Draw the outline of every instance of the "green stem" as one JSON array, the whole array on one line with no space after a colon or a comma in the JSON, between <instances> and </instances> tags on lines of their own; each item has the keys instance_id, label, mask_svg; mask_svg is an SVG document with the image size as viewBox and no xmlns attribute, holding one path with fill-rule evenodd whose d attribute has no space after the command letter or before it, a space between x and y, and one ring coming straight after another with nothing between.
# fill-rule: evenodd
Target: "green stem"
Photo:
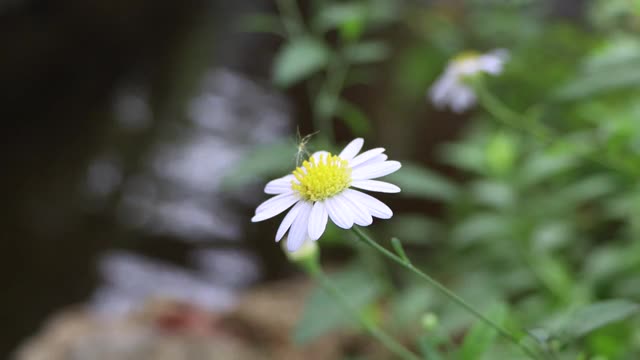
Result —
<instances>
[{"instance_id":1,"label":"green stem","mask_svg":"<svg viewBox=\"0 0 640 360\"><path fill-rule=\"evenodd\" d=\"M335 53L326 71L326 75L315 94L310 84L307 87L308 96L313 100L312 111L314 128L320 132L320 136L324 139L327 144L333 144L335 139L333 120L339 105L339 98L343 88L349 69L349 65L341 59L339 55Z\"/></svg>"},{"instance_id":2,"label":"green stem","mask_svg":"<svg viewBox=\"0 0 640 360\"><path fill-rule=\"evenodd\" d=\"M388 334L364 317L362 313L350 305L345 295L341 293L339 289L333 285L328 277L324 273L318 265L308 270L316 281L318 281L325 291L330 295L347 311L358 321L369 334L385 346L389 350L401 359L406 360L420 360L419 357L399 343Z\"/></svg>"},{"instance_id":3,"label":"green stem","mask_svg":"<svg viewBox=\"0 0 640 360\"><path fill-rule=\"evenodd\" d=\"M276 5L281 16L282 21L286 31L290 37L301 36L305 32L304 20L301 14L297 5L296 0L276 0Z\"/></svg>"},{"instance_id":4,"label":"green stem","mask_svg":"<svg viewBox=\"0 0 640 360\"><path fill-rule=\"evenodd\" d=\"M331 144L335 142L335 137L333 123L332 121L337 109L339 97L342 91L349 67L349 64L343 60L339 54L334 54L331 58L331 62L326 71L326 75L317 93L315 95L311 85L307 85L307 91L310 98L313 101L312 118L314 129L320 132L320 137L324 138L326 143ZM289 37L307 36L304 19L296 0L276 0L276 4L286 31ZM314 5L319 7L323 5L321 1ZM317 36L322 37L322 34L316 34Z\"/></svg>"},{"instance_id":5,"label":"green stem","mask_svg":"<svg viewBox=\"0 0 640 360\"><path fill-rule=\"evenodd\" d=\"M520 121L524 117L506 106L497 98L490 93L486 87L483 80L480 78L475 80L473 84L480 102L491 115L500 121L507 125L528 133L543 142L551 142L552 138L549 130L533 121Z\"/></svg>"},{"instance_id":6,"label":"green stem","mask_svg":"<svg viewBox=\"0 0 640 360\"><path fill-rule=\"evenodd\" d=\"M507 330L478 311L461 298L439 282L417 268L410 262L391 252L377 243L355 225L352 229L359 239L381 253L388 258L420 277L452 301L466 310L484 323L493 328L504 337L509 340L521 349L525 353L533 359L539 359L537 354L519 341L517 337L512 334Z\"/></svg>"}]
</instances>

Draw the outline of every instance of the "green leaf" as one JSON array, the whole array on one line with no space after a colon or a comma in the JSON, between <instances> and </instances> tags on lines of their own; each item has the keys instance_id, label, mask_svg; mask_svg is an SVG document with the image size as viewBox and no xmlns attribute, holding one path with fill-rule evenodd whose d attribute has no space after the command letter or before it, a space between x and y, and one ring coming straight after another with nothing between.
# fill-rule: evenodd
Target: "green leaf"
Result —
<instances>
[{"instance_id":1,"label":"green leaf","mask_svg":"<svg viewBox=\"0 0 640 360\"><path fill-rule=\"evenodd\" d=\"M489 170L496 175L504 175L510 171L511 171L516 160L518 148L517 147L517 143L513 137L501 131L500 133L496 134L491 138L486 147L486 163Z\"/></svg>"},{"instance_id":2,"label":"green leaf","mask_svg":"<svg viewBox=\"0 0 640 360\"><path fill-rule=\"evenodd\" d=\"M368 41L366 42L361 42L348 45L344 49L344 55L347 61L355 64L377 62L384 60L390 55L390 49L386 44L380 41Z\"/></svg>"},{"instance_id":3,"label":"green leaf","mask_svg":"<svg viewBox=\"0 0 640 360\"><path fill-rule=\"evenodd\" d=\"M418 341L418 346L425 359L436 360L442 360L443 358L438 348L439 344L435 342L430 335L426 335L421 337Z\"/></svg>"},{"instance_id":4,"label":"green leaf","mask_svg":"<svg viewBox=\"0 0 640 360\"><path fill-rule=\"evenodd\" d=\"M640 45L635 36L619 35L603 44L603 47L599 49L585 61L584 66L586 70L593 71L598 71L601 69L618 66L640 61Z\"/></svg>"},{"instance_id":5,"label":"green leaf","mask_svg":"<svg viewBox=\"0 0 640 360\"><path fill-rule=\"evenodd\" d=\"M483 357L496 340L498 334L496 330L483 322L478 321L469 331L465 337L460 352L460 359L467 360L473 360L482 359ZM497 306L488 313L488 317L498 324L502 324L506 318L507 310L504 305Z\"/></svg>"},{"instance_id":6,"label":"green leaf","mask_svg":"<svg viewBox=\"0 0 640 360\"><path fill-rule=\"evenodd\" d=\"M411 286L403 291L398 293L392 299L390 311L392 315L391 319L396 328L413 329L418 328L420 316L424 314L434 302L432 291L420 284Z\"/></svg>"},{"instance_id":7,"label":"green leaf","mask_svg":"<svg viewBox=\"0 0 640 360\"><path fill-rule=\"evenodd\" d=\"M626 36L619 36L613 38L587 58L575 79L557 91L556 97L562 100L573 100L601 93L627 88L637 88L640 83L640 48L636 38Z\"/></svg>"},{"instance_id":8,"label":"green leaf","mask_svg":"<svg viewBox=\"0 0 640 360\"><path fill-rule=\"evenodd\" d=\"M559 195L567 204L577 204L595 200L602 198L613 193L617 189L619 188L614 178L608 174L599 174L587 177L574 182Z\"/></svg>"},{"instance_id":9,"label":"green leaf","mask_svg":"<svg viewBox=\"0 0 640 360\"><path fill-rule=\"evenodd\" d=\"M418 165L404 162L401 169L395 173L388 176L387 180L399 186L402 190L401 195L421 198L442 200L445 201L454 199L458 193L457 187L443 177Z\"/></svg>"},{"instance_id":10,"label":"green leaf","mask_svg":"<svg viewBox=\"0 0 640 360\"><path fill-rule=\"evenodd\" d=\"M411 262L406 253L403 247L401 241L396 237L392 237L391 242L392 246L395 252L400 258L407 263Z\"/></svg>"},{"instance_id":11,"label":"green leaf","mask_svg":"<svg viewBox=\"0 0 640 360\"><path fill-rule=\"evenodd\" d=\"M491 181L473 181L469 186L474 199L480 204L487 205L494 208L499 209L507 208L514 205L516 202L516 194L510 183L505 182Z\"/></svg>"},{"instance_id":12,"label":"green leaf","mask_svg":"<svg viewBox=\"0 0 640 360\"><path fill-rule=\"evenodd\" d=\"M561 100L576 100L604 92L608 92L621 89L632 89L640 86L640 62L619 66L605 70L601 70L595 73L589 74L579 74L576 79L561 88L556 92L555 97Z\"/></svg>"},{"instance_id":13,"label":"green leaf","mask_svg":"<svg viewBox=\"0 0 640 360\"><path fill-rule=\"evenodd\" d=\"M277 55L274 61L273 74L273 80L276 85L284 87L290 86L310 76L316 72L324 68L327 64L331 55L331 51L322 41L309 37L301 37L293 39L283 47Z\"/></svg>"},{"instance_id":14,"label":"green leaf","mask_svg":"<svg viewBox=\"0 0 640 360\"><path fill-rule=\"evenodd\" d=\"M350 21L343 23L340 27L340 35L342 39L346 42L353 42L359 39L365 29L365 18L357 18Z\"/></svg>"},{"instance_id":15,"label":"green leaf","mask_svg":"<svg viewBox=\"0 0 640 360\"><path fill-rule=\"evenodd\" d=\"M557 154L546 152L533 154L520 167L518 175L519 180L524 187L532 186L537 183L549 180L561 174L567 173L574 168L575 168L578 162L574 157L567 154Z\"/></svg>"},{"instance_id":16,"label":"green leaf","mask_svg":"<svg viewBox=\"0 0 640 360\"><path fill-rule=\"evenodd\" d=\"M451 239L460 246L464 247L469 246L478 241L496 240L494 238L502 238L508 233L511 223L511 218L505 215L488 212L475 212L475 213L457 224L456 224L451 235Z\"/></svg>"},{"instance_id":17,"label":"green leaf","mask_svg":"<svg viewBox=\"0 0 640 360\"><path fill-rule=\"evenodd\" d=\"M397 237L401 238L404 243L413 244L426 244L430 243L435 239L441 239L443 231L442 226L439 222L424 216L423 214L401 214L394 216L394 222L385 223L385 228L389 234L392 234Z\"/></svg>"},{"instance_id":18,"label":"green leaf","mask_svg":"<svg viewBox=\"0 0 640 360\"><path fill-rule=\"evenodd\" d=\"M239 22L238 27L240 31L252 32L271 33L279 35L285 35L285 30L282 23L278 17L273 15L256 13L247 15L241 18Z\"/></svg>"},{"instance_id":19,"label":"green leaf","mask_svg":"<svg viewBox=\"0 0 640 360\"><path fill-rule=\"evenodd\" d=\"M335 299L330 296L321 288L316 288L307 300L300 320L294 330L293 338L296 343L303 344L316 338L330 331L356 323L352 316ZM353 308L359 310L372 303L382 292L383 288L380 282L369 274L361 265L351 267L345 271L328 275L330 281L344 296L349 305Z\"/></svg>"},{"instance_id":20,"label":"green leaf","mask_svg":"<svg viewBox=\"0 0 640 360\"><path fill-rule=\"evenodd\" d=\"M485 173L485 155L482 147L469 141L468 142L464 142L452 144L447 144L442 147L441 157L446 163L465 170L481 173Z\"/></svg>"},{"instance_id":21,"label":"green leaf","mask_svg":"<svg viewBox=\"0 0 640 360\"><path fill-rule=\"evenodd\" d=\"M349 23L362 22L367 15L367 8L365 4L359 3L334 3L323 8L313 20L314 28L318 29L321 31L325 31L337 28Z\"/></svg>"},{"instance_id":22,"label":"green leaf","mask_svg":"<svg viewBox=\"0 0 640 360\"><path fill-rule=\"evenodd\" d=\"M609 300L589 305L570 312L553 320L551 327L551 332L566 343L576 340L588 334L593 331L610 324L624 320L636 314L640 309L640 305L631 301L620 299Z\"/></svg>"},{"instance_id":23,"label":"green leaf","mask_svg":"<svg viewBox=\"0 0 640 360\"><path fill-rule=\"evenodd\" d=\"M282 174L292 170L295 164L295 160L296 146L289 141L285 141L272 144L258 146L244 157L223 179L222 184L222 188L226 190L231 190L239 188L259 179L266 178L275 174Z\"/></svg>"},{"instance_id":24,"label":"green leaf","mask_svg":"<svg viewBox=\"0 0 640 360\"><path fill-rule=\"evenodd\" d=\"M534 229L532 235L532 247L535 251L546 252L560 248L569 245L571 241L575 236L572 225L570 222L565 219L560 219L556 220L553 220L547 223L541 223Z\"/></svg>"},{"instance_id":25,"label":"green leaf","mask_svg":"<svg viewBox=\"0 0 640 360\"><path fill-rule=\"evenodd\" d=\"M368 118L364 112L360 108L353 104L345 100L340 99L338 105L337 114L344 122L350 129L354 135L359 136L363 136L369 134L371 131L371 126Z\"/></svg>"},{"instance_id":26,"label":"green leaf","mask_svg":"<svg viewBox=\"0 0 640 360\"><path fill-rule=\"evenodd\" d=\"M572 278L572 274L563 260L563 259L551 257L550 255L544 254L539 254L530 260L533 262L532 266L538 278L556 297L562 300L568 300L571 294L572 286L574 282Z\"/></svg>"}]
</instances>

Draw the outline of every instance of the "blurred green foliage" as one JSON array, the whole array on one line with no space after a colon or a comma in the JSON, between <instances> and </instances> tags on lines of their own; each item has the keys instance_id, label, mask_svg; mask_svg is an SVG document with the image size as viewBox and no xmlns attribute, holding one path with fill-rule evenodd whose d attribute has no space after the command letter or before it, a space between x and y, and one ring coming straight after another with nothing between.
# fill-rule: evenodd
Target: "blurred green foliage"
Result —
<instances>
[{"instance_id":1,"label":"blurred green foliage","mask_svg":"<svg viewBox=\"0 0 640 360\"><path fill-rule=\"evenodd\" d=\"M285 87L301 82L323 85L310 87L314 109L324 100L341 104L316 118L316 130L332 129L321 123L341 119L355 135L367 134L372 127L366 111L342 98L342 88L348 84L350 70L384 61L391 68L383 106L392 106L397 116L415 116L418 108L429 108L423 97L450 57L467 49L507 48L512 55L502 76L487 79L487 86L502 103L520 115L519 122L532 122L549 130L552 137L541 140L519 127L508 127L478 105L458 139L439 145L435 158L440 165L457 171L455 178L406 160L401 170L387 179L403 188L402 197L439 204L440 213L397 210L394 219L373 227L373 233L399 237L408 246L407 255L417 264L508 329L526 329L527 339L549 359L640 359L640 319L636 315L640 301L640 51L640 2L603 0L586 2L588 16L580 22L554 18L543 1L469 1L425 3L386 1L317 1L309 14L309 31L301 20L290 16L292 1L282 0L284 23L298 21L274 61L274 83ZM429 358L492 359L515 359L524 356L484 324L476 323L461 309L435 294L411 276L379 260L360 267L372 255L352 242L342 232L329 229L321 244L355 247L357 255L348 269L332 276L357 307L379 306L387 309L379 324L406 338L409 345ZM344 324L344 320L319 292L312 295L294 337L305 341ZM234 175L230 183L238 187L242 180L281 174L283 156L261 151L257 158L248 158L250 173ZM382 35L386 26L401 28L405 37L400 45ZM424 314L435 314L440 321L427 333L419 321ZM445 121L441 114L429 110L429 122Z\"/></svg>"}]
</instances>

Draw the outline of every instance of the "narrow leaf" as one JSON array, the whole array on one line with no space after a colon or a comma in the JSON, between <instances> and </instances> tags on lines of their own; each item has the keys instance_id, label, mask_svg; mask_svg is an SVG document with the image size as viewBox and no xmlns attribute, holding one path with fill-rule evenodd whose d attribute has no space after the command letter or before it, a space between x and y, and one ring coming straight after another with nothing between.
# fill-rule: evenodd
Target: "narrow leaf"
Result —
<instances>
[{"instance_id":1,"label":"narrow leaf","mask_svg":"<svg viewBox=\"0 0 640 360\"><path fill-rule=\"evenodd\" d=\"M460 358L464 360L473 360L482 359L485 354L490 348L496 340L497 336L497 332L494 328L487 325L483 322L478 321L469 331L465 337L461 350L461 354ZM507 312L505 306L498 306L488 313L488 316L500 325L504 320Z\"/></svg>"},{"instance_id":2,"label":"narrow leaf","mask_svg":"<svg viewBox=\"0 0 640 360\"><path fill-rule=\"evenodd\" d=\"M366 42L362 42L349 45L344 50L345 57L349 62L358 64L359 63L365 63L378 62L386 59L390 53L390 49L385 43L377 41L368 41Z\"/></svg>"},{"instance_id":3,"label":"narrow leaf","mask_svg":"<svg viewBox=\"0 0 640 360\"><path fill-rule=\"evenodd\" d=\"M303 344L332 330L355 324L352 316L333 298L328 295L323 288L318 287L314 290L306 301L304 310L299 322L294 330L293 338L296 343ZM380 282L370 275L360 266L352 266L344 271L329 275L331 283L340 290L351 307L355 309L361 309L370 304L382 293L382 287Z\"/></svg>"},{"instance_id":4,"label":"narrow leaf","mask_svg":"<svg viewBox=\"0 0 640 360\"><path fill-rule=\"evenodd\" d=\"M359 136L367 135L371 130L371 126L369 121L367 117L361 109L355 105L340 98L337 110L338 115L350 129L354 135Z\"/></svg>"},{"instance_id":5,"label":"narrow leaf","mask_svg":"<svg viewBox=\"0 0 640 360\"><path fill-rule=\"evenodd\" d=\"M285 35L285 30L279 18L275 16L267 14L262 14L258 13L256 14L252 14L242 17L239 22L238 27L240 31L251 32L271 33L283 36Z\"/></svg>"},{"instance_id":6,"label":"narrow leaf","mask_svg":"<svg viewBox=\"0 0 640 360\"><path fill-rule=\"evenodd\" d=\"M331 53L329 48L322 41L309 37L302 37L293 39L281 49L274 61L273 76L273 80L276 85L284 87L290 86L310 76L316 72L324 68L328 63Z\"/></svg>"},{"instance_id":7,"label":"narrow leaf","mask_svg":"<svg viewBox=\"0 0 640 360\"><path fill-rule=\"evenodd\" d=\"M395 237L394 236L391 240L392 247L393 247L397 255L403 259L406 263L410 264L411 262L407 256L399 239Z\"/></svg>"},{"instance_id":8,"label":"narrow leaf","mask_svg":"<svg viewBox=\"0 0 640 360\"><path fill-rule=\"evenodd\" d=\"M422 167L411 163L403 162L402 168L395 173L387 177L388 181L397 185L402 189L401 195L431 199L442 200L451 200L458 194L458 189L450 182L443 177Z\"/></svg>"},{"instance_id":9,"label":"narrow leaf","mask_svg":"<svg viewBox=\"0 0 640 360\"><path fill-rule=\"evenodd\" d=\"M554 320L551 329L552 333L565 342L570 342L586 335L593 331L615 322L622 321L636 314L640 309L640 305L631 301L619 299L596 303L577 309Z\"/></svg>"}]
</instances>

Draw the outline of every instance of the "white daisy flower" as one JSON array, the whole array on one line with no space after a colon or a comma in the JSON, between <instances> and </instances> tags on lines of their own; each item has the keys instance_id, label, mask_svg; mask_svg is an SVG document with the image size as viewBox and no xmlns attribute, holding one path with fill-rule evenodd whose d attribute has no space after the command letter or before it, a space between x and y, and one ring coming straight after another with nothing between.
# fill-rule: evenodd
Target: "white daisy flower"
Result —
<instances>
[{"instance_id":1,"label":"white daisy flower","mask_svg":"<svg viewBox=\"0 0 640 360\"><path fill-rule=\"evenodd\" d=\"M288 230L287 249L291 252L300 248L307 239L318 240L324 232L329 218L340 228L349 229L354 225L367 226L373 222L372 217L387 219L393 216L392 210L379 200L354 188L371 191L390 193L400 192L400 188L392 184L374 179L393 173L402 166L399 161L388 161L383 148L375 148L358 155L364 143L362 137L352 140L337 156L325 151L318 151L290 174L278 179L273 180L266 184L265 193L277 195L258 206L251 222L257 222L272 218L293 206L284 218L276 234L275 241L280 241Z\"/></svg>"},{"instance_id":2,"label":"white daisy flower","mask_svg":"<svg viewBox=\"0 0 640 360\"><path fill-rule=\"evenodd\" d=\"M459 55L450 61L445 71L438 79L431 88L428 94L435 106L440 109L449 106L454 112L459 113L468 109L476 103L476 96L473 90L469 85L465 84L464 79L481 73L487 73L493 75L499 75L503 70L504 63L508 60L509 55L507 51L503 49L498 49L489 53L483 54L472 52L466 52Z\"/></svg>"}]
</instances>

